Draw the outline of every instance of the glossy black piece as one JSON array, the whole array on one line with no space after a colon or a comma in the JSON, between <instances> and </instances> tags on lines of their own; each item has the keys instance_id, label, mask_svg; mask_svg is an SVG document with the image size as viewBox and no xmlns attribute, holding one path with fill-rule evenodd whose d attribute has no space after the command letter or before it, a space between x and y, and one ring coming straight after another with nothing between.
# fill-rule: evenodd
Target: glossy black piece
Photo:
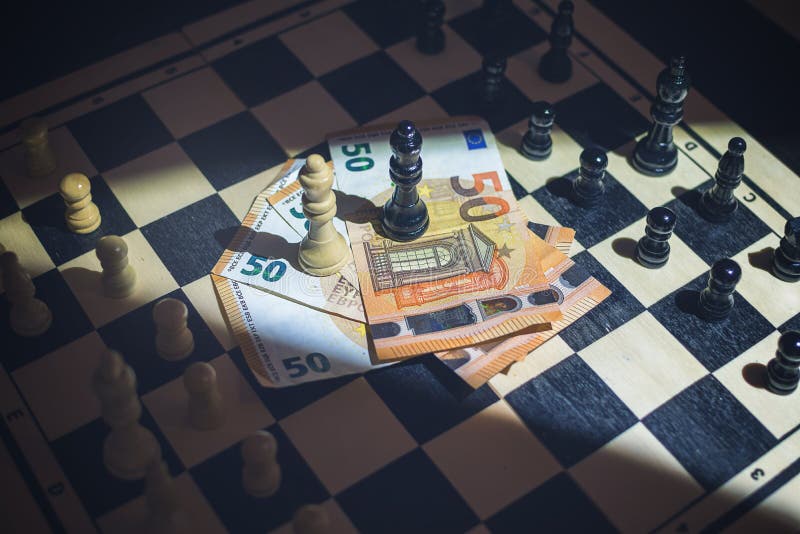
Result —
<instances>
[{"instance_id":1,"label":"glossy black piece","mask_svg":"<svg viewBox=\"0 0 800 534\"><path fill-rule=\"evenodd\" d=\"M445 37L442 27L444 18L445 8L443 0L426 0L423 5L423 14L421 18L421 23L417 33L416 44L417 49L424 54L431 55L439 53L445 48Z\"/></svg>"},{"instance_id":2,"label":"glossy black piece","mask_svg":"<svg viewBox=\"0 0 800 534\"><path fill-rule=\"evenodd\" d=\"M688 93L690 85L690 78L686 70L686 61L683 55L672 59L669 67L661 71L657 79L657 97L651 108L651 116L653 121L647 135L638 142L635 148L632 161L633 166L641 173L653 176L664 176L673 170L677 164L677 149L673 141L672 128L681 121L683 116L683 103Z\"/></svg>"},{"instance_id":3,"label":"glossy black piece","mask_svg":"<svg viewBox=\"0 0 800 534\"><path fill-rule=\"evenodd\" d=\"M505 57L494 55L484 57L482 64L482 76L480 88L480 93L481 103L487 107L492 107L496 106L502 97L505 74L507 63Z\"/></svg>"},{"instance_id":4,"label":"glossy black piece","mask_svg":"<svg viewBox=\"0 0 800 534\"><path fill-rule=\"evenodd\" d=\"M734 304L733 294L742 274L740 266L734 260L726 258L715 262L710 270L707 287L700 293L698 309L699 316L707 321L714 322L723 320L729 316Z\"/></svg>"},{"instance_id":5,"label":"glossy black piece","mask_svg":"<svg viewBox=\"0 0 800 534\"><path fill-rule=\"evenodd\" d=\"M782 395L787 395L795 391L800 381L800 331L788 331L780 335L776 356L767 363L767 386L770 391Z\"/></svg>"},{"instance_id":6,"label":"glossy black piece","mask_svg":"<svg viewBox=\"0 0 800 534\"><path fill-rule=\"evenodd\" d=\"M573 16L574 4L570 0L562 0L558 6L558 11L552 23L549 36L550 48L542 57L539 63L538 71L541 78L552 83L562 83L568 80L572 74L572 63L567 51L571 43L574 30Z\"/></svg>"},{"instance_id":7,"label":"glossy black piece","mask_svg":"<svg viewBox=\"0 0 800 534\"><path fill-rule=\"evenodd\" d=\"M659 206L650 210L647 216L645 235L639 240L636 250L636 259L642 265L651 269L663 267L669 259L670 247L668 240L671 236L676 224L676 214L667 207Z\"/></svg>"},{"instance_id":8,"label":"glossy black piece","mask_svg":"<svg viewBox=\"0 0 800 534\"><path fill-rule=\"evenodd\" d=\"M395 241L411 241L423 235L430 224L426 204L418 197L417 186L422 177L422 160L420 156L422 144L422 137L412 122L405 120L400 122L389 138L393 155L390 159L389 169L390 177L395 186L392 197L384 205L382 217L382 229L386 236Z\"/></svg>"},{"instance_id":9,"label":"glossy black piece","mask_svg":"<svg viewBox=\"0 0 800 534\"><path fill-rule=\"evenodd\" d=\"M577 204L588 207L596 205L603 197L605 190L604 177L608 162L606 154L600 148L587 148L580 154L580 164L579 175L573 183L573 189L574 199Z\"/></svg>"},{"instance_id":10,"label":"glossy black piece","mask_svg":"<svg viewBox=\"0 0 800 534\"><path fill-rule=\"evenodd\" d=\"M734 195L734 190L740 185L744 171L744 153L746 149L746 143L742 138L734 137L728 142L728 149L719 161L717 170L715 174L715 185L702 194L699 205L701 215L713 222L724 222L730 220L738 206L738 202Z\"/></svg>"},{"instance_id":11,"label":"glossy black piece","mask_svg":"<svg viewBox=\"0 0 800 534\"><path fill-rule=\"evenodd\" d=\"M779 247L775 250L773 260L772 271L775 276L784 281L791 282L796 282L800 281L800 217L796 217L788 220L785 226L785 236L781 239Z\"/></svg>"},{"instance_id":12,"label":"glossy black piece","mask_svg":"<svg viewBox=\"0 0 800 534\"><path fill-rule=\"evenodd\" d=\"M529 119L528 130L523 137L520 148L520 152L529 159L534 160L543 160L550 156L552 149L551 131L555 117L555 109L549 102L539 101L533 104L533 110L531 118Z\"/></svg>"}]
</instances>

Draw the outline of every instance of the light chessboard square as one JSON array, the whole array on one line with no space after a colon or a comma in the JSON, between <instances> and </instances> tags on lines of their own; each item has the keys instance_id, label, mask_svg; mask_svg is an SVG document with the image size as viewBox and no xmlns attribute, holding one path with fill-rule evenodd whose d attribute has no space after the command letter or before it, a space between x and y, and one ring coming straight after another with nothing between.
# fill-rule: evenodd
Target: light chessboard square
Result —
<instances>
[{"instance_id":1,"label":"light chessboard square","mask_svg":"<svg viewBox=\"0 0 800 534\"><path fill-rule=\"evenodd\" d=\"M210 275L207 275L192 282L182 287L184 292L225 351L229 351L238 345L236 342L222 315L222 310L212 283Z\"/></svg>"},{"instance_id":2,"label":"light chessboard square","mask_svg":"<svg viewBox=\"0 0 800 534\"><path fill-rule=\"evenodd\" d=\"M367 124L395 124L402 120L418 121L445 118L449 116L434 99L426 95L375 119L368 122Z\"/></svg>"}]
</instances>

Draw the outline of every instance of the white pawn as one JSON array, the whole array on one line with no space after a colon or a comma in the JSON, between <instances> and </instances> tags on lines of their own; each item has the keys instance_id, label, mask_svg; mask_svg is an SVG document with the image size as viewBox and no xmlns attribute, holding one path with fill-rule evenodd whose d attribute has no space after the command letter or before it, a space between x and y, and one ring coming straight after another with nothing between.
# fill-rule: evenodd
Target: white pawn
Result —
<instances>
[{"instance_id":1,"label":"white pawn","mask_svg":"<svg viewBox=\"0 0 800 534\"><path fill-rule=\"evenodd\" d=\"M167 533L175 531L175 515L180 506L179 499L174 481L169 472L166 463L162 460L149 465L145 479L145 500L148 511L148 519L147 532Z\"/></svg>"},{"instance_id":2,"label":"white pawn","mask_svg":"<svg viewBox=\"0 0 800 534\"><path fill-rule=\"evenodd\" d=\"M59 183L59 191L66 205L65 217L67 226L70 231L80 234L87 234L93 232L100 226L101 218L98 207L92 200L90 182L86 175L79 173L72 173L65 176Z\"/></svg>"},{"instance_id":3,"label":"white pawn","mask_svg":"<svg viewBox=\"0 0 800 534\"><path fill-rule=\"evenodd\" d=\"M101 263L102 269L102 282L104 295L111 298L125 298L133 292L137 279L135 271L128 261L128 248L124 240L120 236L110 235L99 239L96 246L96 254Z\"/></svg>"},{"instance_id":4,"label":"white pawn","mask_svg":"<svg viewBox=\"0 0 800 534\"><path fill-rule=\"evenodd\" d=\"M140 479L144 477L150 465L161 457L161 448L152 432L138 423L142 412L141 404L136 392L137 384L135 374L130 366L125 363L119 352L112 350L107 350L102 354L100 364L93 377L93 389L100 401L103 418L111 428L110 434L106 437L103 447L103 460L106 467L111 474L119 478L130 480Z\"/></svg>"},{"instance_id":5,"label":"white pawn","mask_svg":"<svg viewBox=\"0 0 800 534\"><path fill-rule=\"evenodd\" d=\"M52 314L48 306L42 301L35 297L35 287L28 273L24 271L15 253L8 251L0 254L0 269L7 299L11 306L10 315L10 323L13 331L21 336L32 337L40 335L49 329L52 323Z\"/></svg>"},{"instance_id":6,"label":"white pawn","mask_svg":"<svg viewBox=\"0 0 800 534\"><path fill-rule=\"evenodd\" d=\"M210 364L203 362L195 362L188 367L184 373L183 382L188 394L188 416L191 426L197 430L211 430L220 427L225 421L224 407L217 383L216 371Z\"/></svg>"},{"instance_id":7,"label":"white pawn","mask_svg":"<svg viewBox=\"0 0 800 534\"><path fill-rule=\"evenodd\" d=\"M158 301L153 308L153 317L156 327L156 347L158 355L169 361L180 360L189 356L194 350L194 339L192 333L187 327L188 311L186 303L174 298L165 298Z\"/></svg>"},{"instance_id":8,"label":"white pawn","mask_svg":"<svg viewBox=\"0 0 800 534\"><path fill-rule=\"evenodd\" d=\"M335 196L331 189L333 185L333 172L320 155L314 154L307 158L306 162L299 175L299 181L303 188L302 204L303 212L309 222L309 231L300 244L298 259L301 266L306 273L315 276L327 276L339 272L349 259L349 248L343 236L337 231L332 222L337 210Z\"/></svg>"},{"instance_id":9,"label":"white pawn","mask_svg":"<svg viewBox=\"0 0 800 534\"><path fill-rule=\"evenodd\" d=\"M55 156L49 142L48 129L46 124L43 120L33 117L23 121L20 125L21 133L21 138L25 151L25 156L28 175L34 178L46 176L54 171L56 167L56 163Z\"/></svg>"},{"instance_id":10,"label":"white pawn","mask_svg":"<svg viewBox=\"0 0 800 534\"><path fill-rule=\"evenodd\" d=\"M323 534L329 531L330 524L328 515L322 506L315 504L308 504L300 507L296 510L293 516L292 526L294 534Z\"/></svg>"},{"instance_id":11,"label":"white pawn","mask_svg":"<svg viewBox=\"0 0 800 534\"><path fill-rule=\"evenodd\" d=\"M273 435L265 431L257 431L242 442L241 451L243 460L242 477L243 486L246 492L255 497L268 497L275 494L281 484L281 469L276 459L277 449L277 443Z\"/></svg>"}]
</instances>

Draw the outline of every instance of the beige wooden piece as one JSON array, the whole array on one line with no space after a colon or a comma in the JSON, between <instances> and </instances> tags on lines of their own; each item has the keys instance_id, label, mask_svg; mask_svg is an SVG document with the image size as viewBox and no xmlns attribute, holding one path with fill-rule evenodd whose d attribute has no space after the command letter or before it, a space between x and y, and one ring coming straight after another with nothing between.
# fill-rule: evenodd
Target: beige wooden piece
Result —
<instances>
[{"instance_id":1,"label":"beige wooden piece","mask_svg":"<svg viewBox=\"0 0 800 534\"><path fill-rule=\"evenodd\" d=\"M151 464L147 471L145 479L145 499L148 512L147 525L149 532L163 533L175 531L175 515L180 507L179 499L176 487L165 462L162 460Z\"/></svg>"},{"instance_id":2,"label":"beige wooden piece","mask_svg":"<svg viewBox=\"0 0 800 534\"><path fill-rule=\"evenodd\" d=\"M277 449L277 443L273 435L265 431L257 431L242 441L241 452L243 461L242 476L243 487L248 494L257 497L268 497L276 493L281 483L281 469L276 459Z\"/></svg>"},{"instance_id":3,"label":"beige wooden piece","mask_svg":"<svg viewBox=\"0 0 800 534\"><path fill-rule=\"evenodd\" d=\"M183 382L189 396L188 403L188 419L192 427L197 430L211 430L221 427L225 420L224 408L217 381L216 371L210 364L203 362L196 362L187 368L183 376Z\"/></svg>"},{"instance_id":4,"label":"beige wooden piece","mask_svg":"<svg viewBox=\"0 0 800 534\"><path fill-rule=\"evenodd\" d=\"M66 205L65 219L68 229L79 234L87 234L96 230L102 222L98 207L92 201L90 180L83 174L79 173L69 173L59 183L59 191Z\"/></svg>"},{"instance_id":5,"label":"beige wooden piece","mask_svg":"<svg viewBox=\"0 0 800 534\"><path fill-rule=\"evenodd\" d=\"M186 304L175 298L165 298L158 301L153 308L153 318L156 325L156 346L159 356L170 361L180 360L189 356L193 351L195 346L192 332L187 327L188 310Z\"/></svg>"},{"instance_id":6,"label":"beige wooden piece","mask_svg":"<svg viewBox=\"0 0 800 534\"><path fill-rule=\"evenodd\" d=\"M314 504L307 504L298 508L293 515L292 527L294 534L324 534L329 531L330 521L327 513L322 506Z\"/></svg>"},{"instance_id":7,"label":"beige wooden piece","mask_svg":"<svg viewBox=\"0 0 800 534\"><path fill-rule=\"evenodd\" d=\"M39 336L49 329L52 323L52 314L48 306L42 301L35 297L35 287L29 274L23 270L15 253L8 251L0 254L0 269L7 299L11 306L10 319L12 330L20 336L31 337Z\"/></svg>"},{"instance_id":8,"label":"beige wooden piece","mask_svg":"<svg viewBox=\"0 0 800 534\"><path fill-rule=\"evenodd\" d=\"M21 138L25 151L25 158L28 175L33 178L37 178L45 176L53 172L56 167L55 155L49 142L48 133L48 127L44 121L36 117L32 117L23 121L20 125L21 133Z\"/></svg>"},{"instance_id":9,"label":"beige wooden piece","mask_svg":"<svg viewBox=\"0 0 800 534\"><path fill-rule=\"evenodd\" d=\"M96 248L96 254L101 263L102 269L102 282L104 295L111 298L124 298L130 295L134 290L137 278L134 270L128 261L128 246L120 236L109 235L99 239Z\"/></svg>"}]
</instances>

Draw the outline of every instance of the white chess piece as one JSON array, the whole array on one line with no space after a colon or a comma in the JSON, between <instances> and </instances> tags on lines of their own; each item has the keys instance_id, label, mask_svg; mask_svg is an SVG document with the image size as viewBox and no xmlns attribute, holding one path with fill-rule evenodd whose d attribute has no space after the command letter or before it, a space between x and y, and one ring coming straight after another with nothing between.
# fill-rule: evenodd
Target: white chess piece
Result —
<instances>
[{"instance_id":1,"label":"white chess piece","mask_svg":"<svg viewBox=\"0 0 800 534\"><path fill-rule=\"evenodd\" d=\"M153 308L153 317L156 327L156 343L157 353L163 358L170 361L176 361L188 357L193 351L195 347L192 332L187 328L188 311L186 303L174 298L165 298L158 301Z\"/></svg>"},{"instance_id":2,"label":"white chess piece","mask_svg":"<svg viewBox=\"0 0 800 534\"><path fill-rule=\"evenodd\" d=\"M304 190L302 201L303 212L309 222L309 232L302 240L299 248L298 261L305 272L313 276L327 276L339 272L349 260L349 248L344 238L333 225L332 220L336 213L336 198L331 189L333 185L333 172L320 155L314 154L309 156L299 174L299 180Z\"/></svg>"},{"instance_id":3,"label":"white chess piece","mask_svg":"<svg viewBox=\"0 0 800 534\"><path fill-rule=\"evenodd\" d=\"M24 146L26 163L29 176L33 178L43 177L53 172L56 167L56 159L49 142L48 129L46 124L43 120L33 117L23 121L20 125L22 145Z\"/></svg>"},{"instance_id":4,"label":"white chess piece","mask_svg":"<svg viewBox=\"0 0 800 534\"><path fill-rule=\"evenodd\" d=\"M48 306L42 301L35 297L35 287L28 273L24 271L15 253L7 251L0 254L0 268L7 299L11 305L10 316L11 329L20 336L31 337L40 335L49 329L52 323L52 314Z\"/></svg>"},{"instance_id":5,"label":"white chess piece","mask_svg":"<svg viewBox=\"0 0 800 534\"><path fill-rule=\"evenodd\" d=\"M128 246L120 236L110 235L98 239L96 247L96 254L101 263L102 269L102 279L103 291L106 296L112 298L124 298L130 295L135 288L137 278L132 266L128 263Z\"/></svg>"},{"instance_id":6,"label":"white chess piece","mask_svg":"<svg viewBox=\"0 0 800 534\"><path fill-rule=\"evenodd\" d=\"M148 509L147 532L167 533L175 531L175 515L180 506L179 499L174 481L169 472L166 464L163 460L155 462L148 467L145 479L145 501Z\"/></svg>"},{"instance_id":7,"label":"white chess piece","mask_svg":"<svg viewBox=\"0 0 800 534\"><path fill-rule=\"evenodd\" d=\"M308 504L300 507L296 510L293 516L292 526L294 534L323 534L329 531L330 524L328 515L322 506L315 504Z\"/></svg>"},{"instance_id":8,"label":"white chess piece","mask_svg":"<svg viewBox=\"0 0 800 534\"><path fill-rule=\"evenodd\" d=\"M66 205L65 217L67 226L70 231L80 234L87 234L93 232L100 226L101 216L97 205L92 201L90 181L86 175L79 173L72 173L67 175L59 182L59 191Z\"/></svg>"},{"instance_id":9,"label":"white chess piece","mask_svg":"<svg viewBox=\"0 0 800 534\"><path fill-rule=\"evenodd\" d=\"M141 404L136 392L136 377L131 367L125 363L121 355L113 350L107 350L102 353L100 364L93 377L93 389L100 401L103 418L111 428L110 434L106 437L103 447L103 460L106 467L111 474L119 478L131 480L143 478L151 464L161 457L161 448L152 432L138 423L142 412Z\"/></svg>"},{"instance_id":10,"label":"white chess piece","mask_svg":"<svg viewBox=\"0 0 800 534\"><path fill-rule=\"evenodd\" d=\"M242 477L243 486L246 492L255 497L268 497L276 494L281 482L281 469L276 459L277 449L277 443L273 435L265 431L257 431L242 442L241 451L243 460Z\"/></svg>"},{"instance_id":11,"label":"white chess piece","mask_svg":"<svg viewBox=\"0 0 800 534\"><path fill-rule=\"evenodd\" d=\"M225 421L224 408L217 381L216 371L210 364L203 362L196 362L189 366L184 373L183 382L188 394L188 418L191 426L197 430L211 430L220 427Z\"/></svg>"}]
</instances>

